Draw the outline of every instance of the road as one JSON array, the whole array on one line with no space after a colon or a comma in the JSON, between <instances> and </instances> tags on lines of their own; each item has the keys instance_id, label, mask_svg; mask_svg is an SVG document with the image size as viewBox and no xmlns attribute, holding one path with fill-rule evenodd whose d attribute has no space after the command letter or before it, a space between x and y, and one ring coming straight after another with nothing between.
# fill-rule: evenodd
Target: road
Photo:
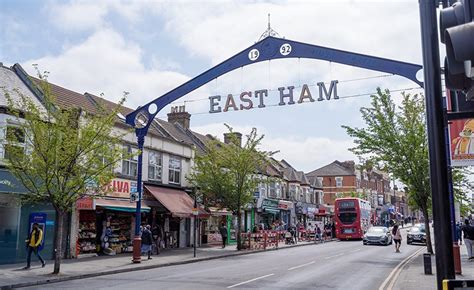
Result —
<instances>
[{"instance_id":1,"label":"road","mask_svg":"<svg viewBox=\"0 0 474 290\"><path fill-rule=\"evenodd\" d=\"M31 287L28 289L109 289L251 289L378 289L399 263L421 248L421 246L406 245L406 240L402 244L401 253L395 253L393 246L363 246L361 241L340 241L328 243L226 258L196 263L99 277Z\"/></svg>"}]
</instances>

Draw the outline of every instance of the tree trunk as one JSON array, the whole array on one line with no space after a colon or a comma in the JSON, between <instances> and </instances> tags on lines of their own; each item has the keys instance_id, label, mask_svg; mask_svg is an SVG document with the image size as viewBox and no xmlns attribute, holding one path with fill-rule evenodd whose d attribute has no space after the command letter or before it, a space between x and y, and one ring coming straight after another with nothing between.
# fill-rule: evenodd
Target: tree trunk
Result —
<instances>
[{"instance_id":1,"label":"tree trunk","mask_svg":"<svg viewBox=\"0 0 474 290\"><path fill-rule=\"evenodd\" d=\"M238 227L236 233L237 231L237 250L241 250L242 249L241 236L241 223L242 225L241 210L239 206L239 210L237 215L237 219Z\"/></svg>"},{"instance_id":2,"label":"tree trunk","mask_svg":"<svg viewBox=\"0 0 474 290\"><path fill-rule=\"evenodd\" d=\"M431 232L430 228L428 211L427 207L423 207L422 210L423 215L424 217L424 221L426 233L426 238L427 252L431 254L433 254L434 253L431 240Z\"/></svg>"},{"instance_id":3,"label":"tree trunk","mask_svg":"<svg viewBox=\"0 0 474 290\"><path fill-rule=\"evenodd\" d=\"M55 235L55 239L54 260L55 258L53 274L59 274L60 272L60 267L62 255L62 243L63 229L64 217L64 213L58 210L56 210Z\"/></svg>"}]
</instances>

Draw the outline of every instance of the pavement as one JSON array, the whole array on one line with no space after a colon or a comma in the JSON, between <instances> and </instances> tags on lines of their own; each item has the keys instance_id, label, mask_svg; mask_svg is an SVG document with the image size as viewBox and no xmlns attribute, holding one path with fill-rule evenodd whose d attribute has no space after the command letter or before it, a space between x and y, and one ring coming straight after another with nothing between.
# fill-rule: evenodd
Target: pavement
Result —
<instances>
[{"instance_id":1,"label":"pavement","mask_svg":"<svg viewBox=\"0 0 474 290\"><path fill-rule=\"evenodd\" d=\"M43 268L34 256L32 256L32 266L30 270L22 270L26 263L14 264L0 265L0 285L1 289L5 289L44 284L59 281L66 281L76 279L82 279L97 276L135 271L188 263L192 263L232 256L249 254L263 251L264 250L251 251L247 250L237 251L235 244L234 246L227 246L224 250L220 247L205 247L197 248L196 254L196 258L193 257L193 248L188 248L164 250L160 255L153 256L151 260L147 260L143 255L142 263L138 264L133 264L131 254L122 254L114 256L102 256L74 259L63 260L61 266L61 275L52 275L54 261L47 261L47 265ZM314 244L314 242L300 242L296 245L286 245L283 243L279 243L279 249L283 249L289 247L297 247ZM267 251L275 249L269 248Z\"/></svg>"},{"instance_id":2,"label":"pavement","mask_svg":"<svg viewBox=\"0 0 474 290\"><path fill-rule=\"evenodd\" d=\"M423 250L408 263L403 268L391 289L396 290L413 290L436 289L436 267L435 256L432 254L432 275L425 275L424 272L423 253L426 253L426 250ZM461 262L462 275L456 275L456 279L467 280L474 280L474 260L469 261L468 259L467 250L464 244L460 246Z\"/></svg>"},{"instance_id":3,"label":"pavement","mask_svg":"<svg viewBox=\"0 0 474 290\"><path fill-rule=\"evenodd\" d=\"M81 289L85 287L93 289L194 289L287 289L347 289L356 290L377 289L400 263L415 253L420 247L404 247L401 253L395 253L393 246L364 246L361 241L336 241L331 243L312 244L302 247L291 247L284 250L260 252L250 255L231 256L217 259L145 270L141 271L116 274L29 287L29 289Z\"/></svg>"}]
</instances>

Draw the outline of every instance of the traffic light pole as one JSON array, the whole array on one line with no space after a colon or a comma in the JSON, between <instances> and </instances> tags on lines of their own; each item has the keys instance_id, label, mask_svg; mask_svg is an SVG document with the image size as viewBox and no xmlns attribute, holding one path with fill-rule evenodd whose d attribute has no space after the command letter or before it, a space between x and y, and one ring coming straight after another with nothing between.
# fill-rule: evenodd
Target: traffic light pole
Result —
<instances>
[{"instance_id":1,"label":"traffic light pole","mask_svg":"<svg viewBox=\"0 0 474 290\"><path fill-rule=\"evenodd\" d=\"M436 251L436 261L437 283L438 289L442 290L442 283L443 279L455 279L453 257L452 238L450 234L451 230L450 219L450 208L447 159L445 151L446 141L444 129L443 98L442 100L441 76L438 34L436 14L436 5L437 1L429 0L419 0L422 44L423 54L424 84L426 105L430 168L430 180L432 195L432 202Z\"/></svg>"}]
</instances>

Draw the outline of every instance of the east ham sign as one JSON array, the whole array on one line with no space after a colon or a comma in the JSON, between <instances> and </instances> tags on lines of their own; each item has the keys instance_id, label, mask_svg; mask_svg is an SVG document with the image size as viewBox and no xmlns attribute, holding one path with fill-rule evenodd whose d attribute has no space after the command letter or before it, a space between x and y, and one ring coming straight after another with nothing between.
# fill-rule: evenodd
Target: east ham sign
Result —
<instances>
[{"instance_id":1,"label":"east ham sign","mask_svg":"<svg viewBox=\"0 0 474 290\"><path fill-rule=\"evenodd\" d=\"M221 95L209 96L210 106L209 113L216 113L232 111L246 110L250 110L256 107L261 108L266 108L266 100L269 94L269 89L260 89L262 90L249 91L245 91L234 97L232 94L228 94L225 99L225 103L221 106L223 99ZM300 91L295 91L295 86L281 87L278 88L279 96L279 106L298 104L318 101L330 100L332 95L332 99L339 99L337 92L338 80L332 80L327 88L324 82L319 82L316 84L317 88L317 97L316 101L307 83L302 86Z\"/></svg>"}]
</instances>

